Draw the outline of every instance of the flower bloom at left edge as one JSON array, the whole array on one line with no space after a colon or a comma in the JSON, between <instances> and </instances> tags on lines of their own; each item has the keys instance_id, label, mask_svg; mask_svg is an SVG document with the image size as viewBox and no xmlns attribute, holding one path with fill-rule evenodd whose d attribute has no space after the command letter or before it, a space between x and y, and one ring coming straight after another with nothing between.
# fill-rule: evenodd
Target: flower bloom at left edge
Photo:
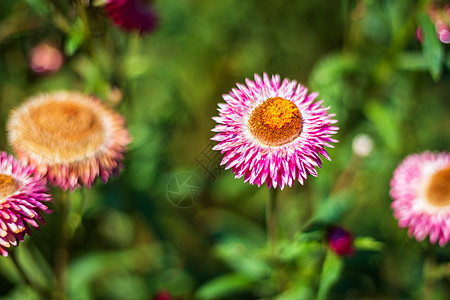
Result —
<instances>
[{"instance_id":1,"label":"flower bloom at left edge","mask_svg":"<svg viewBox=\"0 0 450 300\"><path fill-rule=\"evenodd\" d=\"M226 164L226 169L232 168L236 178L244 177L246 182L260 186L265 183L270 188L279 186L282 190L286 185L291 186L296 179L302 184L309 174L317 177L316 167L321 167L321 155L330 160L329 156L324 147L333 147L330 143L338 142L330 136L337 133L338 127L333 126L337 121L332 118L336 115L327 113L329 108L322 105L322 101L313 102L319 93L308 94L307 88L297 82L285 79L280 83L280 75L275 75L270 78L265 72L262 78L255 73L255 82L246 78L246 85L240 84L228 94L222 96L226 103L219 105L219 117L212 118L218 123L212 131L218 133L211 139L220 143L212 149L220 151L224 156L221 165Z\"/></svg>"},{"instance_id":2,"label":"flower bloom at left edge","mask_svg":"<svg viewBox=\"0 0 450 300\"><path fill-rule=\"evenodd\" d=\"M25 233L31 235L28 225L39 228L38 221L42 224L45 224L41 216L42 212L49 213L53 212L43 203L51 200L51 195L47 193L46 181L38 174L34 172L34 168L24 164L5 152L0 152L0 254L3 256L8 256L7 248L18 245L18 241L23 241Z\"/></svg>"},{"instance_id":3,"label":"flower bloom at left edge","mask_svg":"<svg viewBox=\"0 0 450 300\"><path fill-rule=\"evenodd\" d=\"M73 190L82 186L90 187L99 176L105 184L111 175L118 175L119 171L124 168L123 161L128 145L132 139L126 127L125 117L117 113L105 105L96 97L76 92L59 91L46 94L41 94L28 99L17 108L13 110L7 124L9 142L12 146L18 158L36 167L36 171L45 177L49 183L65 190Z\"/></svg>"}]
</instances>

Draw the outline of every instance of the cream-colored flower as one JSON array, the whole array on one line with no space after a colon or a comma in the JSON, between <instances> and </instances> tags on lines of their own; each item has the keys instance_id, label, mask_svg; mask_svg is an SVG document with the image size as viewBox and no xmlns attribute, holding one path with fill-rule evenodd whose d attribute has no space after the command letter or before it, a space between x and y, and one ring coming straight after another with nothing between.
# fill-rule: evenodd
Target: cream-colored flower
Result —
<instances>
[{"instance_id":1,"label":"cream-colored flower","mask_svg":"<svg viewBox=\"0 0 450 300\"><path fill-rule=\"evenodd\" d=\"M118 173L122 165L123 156L131 138L125 126L125 121L124 117L103 105L99 99L94 97L75 92L66 92L62 91L39 95L31 98L13 111L7 124L9 141L16 152L17 157L35 166L38 172L47 177L49 182L65 190L72 189L82 186L90 186L99 175L105 183L111 174Z\"/></svg>"}]
</instances>

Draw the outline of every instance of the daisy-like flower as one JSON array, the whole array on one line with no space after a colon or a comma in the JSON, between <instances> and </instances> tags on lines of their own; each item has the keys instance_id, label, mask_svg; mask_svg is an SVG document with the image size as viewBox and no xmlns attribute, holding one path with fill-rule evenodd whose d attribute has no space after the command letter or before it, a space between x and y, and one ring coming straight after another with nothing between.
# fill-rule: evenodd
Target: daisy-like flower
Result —
<instances>
[{"instance_id":1,"label":"daisy-like flower","mask_svg":"<svg viewBox=\"0 0 450 300\"><path fill-rule=\"evenodd\" d=\"M390 195L393 200L391 207L393 208L395 218L399 220L399 226L402 228L409 227L408 233L419 241L423 240L429 235L431 244L433 244L439 241L440 246L444 247L450 239L450 154L445 152L441 153L424 152L420 154L413 154L406 157L402 163L396 169L390 184L391 186Z\"/></svg>"},{"instance_id":2,"label":"daisy-like flower","mask_svg":"<svg viewBox=\"0 0 450 300\"><path fill-rule=\"evenodd\" d=\"M105 8L109 17L111 18L116 25L127 31L138 31L141 33L149 33L153 31L158 27L159 19L153 7L142 2L142 0L107 0Z\"/></svg>"},{"instance_id":3,"label":"daisy-like flower","mask_svg":"<svg viewBox=\"0 0 450 300\"><path fill-rule=\"evenodd\" d=\"M219 104L219 117L212 118L218 123L212 131L218 132L211 140L219 142L213 149L221 151L224 155L221 165L226 164L226 169L232 168L236 178L244 177L246 182L260 186L266 183L269 188L273 185L274 189L279 185L282 190L286 184L291 186L296 179L302 184L309 174L317 177L316 167L321 167L321 155L330 160L324 146L333 147L330 143L338 142L330 137L337 132L338 128L332 125L338 121L331 118L335 115L328 113L328 108L321 105L323 101L313 102L319 93L308 94L308 89L296 82L285 79L281 83L279 75L275 75L270 79L264 72L263 79L255 73L255 82L246 78L246 85L237 84L238 89L233 88L231 92L223 97L225 104Z\"/></svg>"},{"instance_id":4,"label":"daisy-like flower","mask_svg":"<svg viewBox=\"0 0 450 300\"><path fill-rule=\"evenodd\" d=\"M75 92L54 92L54 93L39 95L30 99L13 111L7 124L9 141L16 152L18 158L36 166L36 171L47 178L49 182L65 190L72 189L82 186L90 186L99 175L103 182L107 182L110 175L117 174L122 167L123 157L131 138L125 126L125 118L101 103L100 99Z\"/></svg>"},{"instance_id":5,"label":"daisy-like flower","mask_svg":"<svg viewBox=\"0 0 450 300\"><path fill-rule=\"evenodd\" d=\"M28 224L36 228L39 228L38 222L45 224L41 216L42 212L51 213L51 211L43 202L50 201L51 197L47 192L46 182L40 175L35 173L33 167L25 165L4 152L0 152L0 254L3 256L8 256L7 248L18 245L18 241L23 241L25 233L31 235Z\"/></svg>"}]
</instances>

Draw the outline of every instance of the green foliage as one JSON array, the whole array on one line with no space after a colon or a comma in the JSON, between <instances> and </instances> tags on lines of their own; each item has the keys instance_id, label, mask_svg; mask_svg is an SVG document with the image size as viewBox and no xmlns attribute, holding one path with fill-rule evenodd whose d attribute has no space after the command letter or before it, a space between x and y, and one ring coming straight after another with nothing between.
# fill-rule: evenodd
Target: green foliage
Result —
<instances>
[{"instance_id":1,"label":"green foliage","mask_svg":"<svg viewBox=\"0 0 450 300\"><path fill-rule=\"evenodd\" d=\"M199 299L205 300L220 299L224 297L232 297L235 293L247 290L254 284L253 280L252 280L247 277L237 273L238 274L229 274L218 277L204 285L198 290L196 296Z\"/></svg>"},{"instance_id":2,"label":"green foliage","mask_svg":"<svg viewBox=\"0 0 450 300\"><path fill-rule=\"evenodd\" d=\"M355 239L354 244L356 249L359 250L379 251L382 251L384 246L385 246L384 243L377 241L370 237L359 237Z\"/></svg>"},{"instance_id":3,"label":"green foliage","mask_svg":"<svg viewBox=\"0 0 450 300\"><path fill-rule=\"evenodd\" d=\"M42 0L25 0L25 1L39 16L43 18L47 18L50 14L50 10L46 1Z\"/></svg>"},{"instance_id":4,"label":"green foliage","mask_svg":"<svg viewBox=\"0 0 450 300\"><path fill-rule=\"evenodd\" d=\"M86 31L85 27L81 18L77 18L71 28L71 31L67 40L65 44L65 52L68 56L72 56L78 49L83 43L86 38Z\"/></svg>"}]
</instances>

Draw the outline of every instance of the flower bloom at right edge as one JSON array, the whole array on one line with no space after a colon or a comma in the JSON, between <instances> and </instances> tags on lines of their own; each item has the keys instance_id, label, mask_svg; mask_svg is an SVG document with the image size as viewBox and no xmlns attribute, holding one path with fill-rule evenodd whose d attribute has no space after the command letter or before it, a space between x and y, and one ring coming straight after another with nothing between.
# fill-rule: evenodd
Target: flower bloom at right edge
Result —
<instances>
[{"instance_id":1,"label":"flower bloom at right edge","mask_svg":"<svg viewBox=\"0 0 450 300\"><path fill-rule=\"evenodd\" d=\"M395 218L399 220L399 226L402 228L409 227L408 234L415 237L419 241L423 241L428 235L432 244L439 242L440 247L444 247L450 239L450 154L446 152L438 153L433 153L428 151L418 154L413 154L406 157L400 164L395 171L390 184L391 186L390 195L393 200L391 206L394 212Z\"/></svg>"},{"instance_id":2,"label":"flower bloom at right edge","mask_svg":"<svg viewBox=\"0 0 450 300\"><path fill-rule=\"evenodd\" d=\"M310 175L317 176L316 167L321 167L322 160L320 155L331 160L324 147L334 147L330 144L338 141L332 138L339 128L332 125L338 122L333 119L334 115L327 112L329 108L322 105L323 101L316 101L317 93L308 94L307 88L297 82L285 79L281 82L279 74L270 77L264 73L262 78L255 73L254 81L246 79L246 85L239 84L228 94L222 96L226 103L219 103L219 116L212 118L218 123L212 131L218 133L211 139L219 142L213 149L221 152L224 156L221 165L227 164L225 169L232 168L236 178L244 177L246 182L260 186L264 184L270 187L283 189L286 185L291 186L296 179L301 183Z\"/></svg>"}]
</instances>

